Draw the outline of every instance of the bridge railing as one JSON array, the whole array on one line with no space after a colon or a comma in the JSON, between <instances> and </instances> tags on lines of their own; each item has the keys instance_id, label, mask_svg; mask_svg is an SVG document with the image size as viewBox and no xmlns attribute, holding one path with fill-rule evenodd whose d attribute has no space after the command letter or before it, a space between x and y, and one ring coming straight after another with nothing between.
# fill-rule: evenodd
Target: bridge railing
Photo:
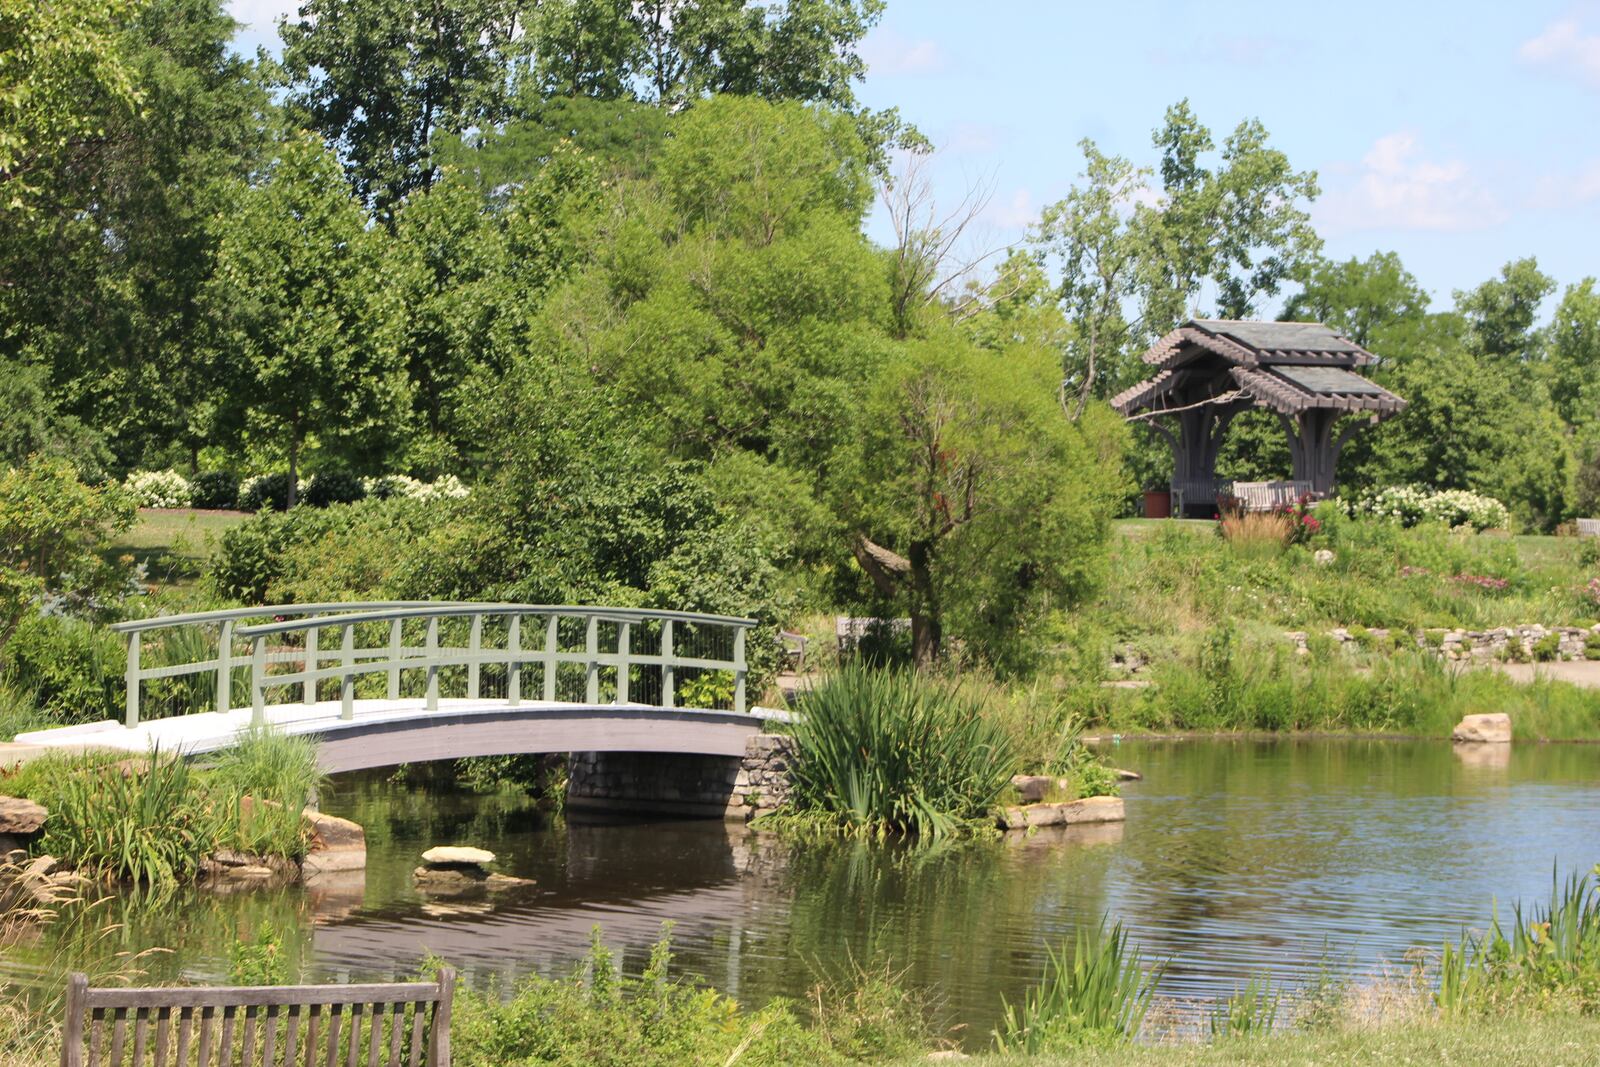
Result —
<instances>
[{"instance_id":1,"label":"bridge railing","mask_svg":"<svg viewBox=\"0 0 1600 1067\"><path fill-rule=\"evenodd\" d=\"M126 699L124 720L127 727L137 726L141 718L143 689L146 682L193 676L209 676L215 691L212 710L229 711L236 671L250 664L235 651L239 623L257 619L278 620L301 616L319 616L334 612L354 612L438 606L439 602L419 601L374 601L366 602L271 605L154 617L113 624L109 629L123 635L126 647ZM191 640L205 644L209 658L149 666L143 665L144 637L158 631L179 631Z\"/></svg>"},{"instance_id":2,"label":"bridge railing","mask_svg":"<svg viewBox=\"0 0 1600 1067\"><path fill-rule=\"evenodd\" d=\"M457 602L364 602L335 604L275 605L153 618L116 624L128 645L126 725L139 725L142 690L149 682L195 675L212 690L202 701L218 712L231 710L235 683L245 671L254 721L264 722L269 695L296 689L300 704L318 703L320 689L336 689L343 718L351 718L359 687L390 700L417 694L429 710L437 708L442 688L459 680L468 699L503 699L513 707L533 691L533 672L537 669L539 698L601 703L602 693L615 703L678 707L680 685L723 674L728 686L700 684L695 694L706 707L717 690L735 711L746 711L746 633L756 622L745 618L651 609ZM143 636L158 630L175 630L192 649L191 633L201 633L207 657L153 666L141 664ZM336 630L332 643L323 635Z\"/></svg>"}]
</instances>

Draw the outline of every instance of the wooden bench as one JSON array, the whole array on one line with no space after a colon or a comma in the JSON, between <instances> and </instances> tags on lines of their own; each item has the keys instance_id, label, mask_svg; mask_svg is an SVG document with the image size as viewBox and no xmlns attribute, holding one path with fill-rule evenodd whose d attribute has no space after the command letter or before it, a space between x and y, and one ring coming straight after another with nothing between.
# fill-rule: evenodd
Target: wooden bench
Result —
<instances>
[{"instance_id":1,"label":"wooden bench","mask_svg":"<svg viewBox=\"0 0 1600 1067\"><path fill-rule=\"evenodd\" d=\"M1600 537L1600 518L1578 518L1576 522L1578 537Z\"/></svg>"},{"instance_id":2,"label":"wooden bench","mask_svg":"<svg viewBox=\"0 0 1600 1067\"><path fill-rule=\"evenodd\" d=\"M69 977L61 1067L169 1067L255 1065L266 1067L450 1067L450 1014L455 981L453 970L441 969L437 983L361 984L311 986L92 988L82 973Z\"/></svg>"},{"instance_id":3,"label":"wooden bench","mask_svg":"<svg viewBox=\"0 0 1600 1067\"><path fill-rule=\"evenodd\" d=\"M1232 482L1232 495L1239 508L1248 512L1275 511L1294 505L1303 498L1312 495L1311 482L1286 480L1259 482Z\"/></svg>"}]
</instances>

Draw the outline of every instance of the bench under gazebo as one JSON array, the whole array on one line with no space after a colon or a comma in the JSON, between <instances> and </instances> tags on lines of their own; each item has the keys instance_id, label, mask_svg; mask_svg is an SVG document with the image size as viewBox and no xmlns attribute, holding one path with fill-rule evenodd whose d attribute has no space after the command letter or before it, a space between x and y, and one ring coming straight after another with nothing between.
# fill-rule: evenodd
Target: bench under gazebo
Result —
<instances>
[{"instance_id":1,"label":"bench under gazebo","mask_svg":"<svg viewBox=\"0 0 1600 1067\"><path fill-rule=\"evenodd\" d=\"M1168 442L1173 452L1172 498L1174 515L1209 514L1228 489L1217 482L1216 461L1230 421L1241 412L1257 407L1274 413L1286 429L1292 458L1292 482L1272 483L1282 498L1323 497L1334 489L1336 464L1342 447L1355 433L1404 410L1406 401L1356 372L1377 360L1373 354L1321 323L1193 319L1160 339L1141 358L1158 370L1154 376L1112 398L1111 406L1130 421L1142 422Z\"/></svg>"}]
</instances>

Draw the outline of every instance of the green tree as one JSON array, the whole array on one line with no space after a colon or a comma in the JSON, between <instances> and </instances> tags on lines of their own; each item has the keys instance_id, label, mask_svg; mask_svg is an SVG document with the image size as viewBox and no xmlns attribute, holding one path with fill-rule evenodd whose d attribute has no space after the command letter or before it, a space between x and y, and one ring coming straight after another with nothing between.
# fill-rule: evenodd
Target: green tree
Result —
<instances>
[{"instance_id":1,"label":"green tree","mask_svg":"<svg viewBox=\"0 0 1600 1067\"><path fill-rule=\"evenodd\" d=\"M843 441L831 464L832 499L850 535L855 556L882 599L911 617L913 654L920 666L941 657L947 637L960 637L972 653L1004 666L1014 665L1023 628L1046 606L1066 606L1093 585L1120 485L1120 424L1101 409L1077 424L1065 420L1053 396L1059 371L1055 353L1016 345L996 356L949 334L906 344L874 380L861 407L857 429Z\"/></svg>"},{"instance_id":2,"label":"green tree","mask_svg":"<svg viewBox=\"0 0 1600 1067\"><path fill-rule=\"evenodd\" d=\"M1141 232L1130 221L1138 197L1147 190L1148 170L1137 168L1123 158L1105 156L1090 139L1079 143L1086 160L1083 185L1076 186L1065 199L1045 209L1034 240L1061 264L1060 301L1073 328L1064 355L1064 372L1076 385L1075 418L1093 396L1104 395L1103 379L1119 384L1128 376L1126 364L1134 331L1125 314L1137 290L1144 251Z\"/></svg>"},{"instance_id":3,"label":"green tree","mask_svg":"<svg viewBox=\"0 0 1600 1067\"><path fill-rule=\"evenodd\" d=\"M337 161L314 139L300 135L285 142L261 184L242 191L238 204L219 221L217 268L205 292L217 337L219 424L242 445L259 439L278 450L288 461L291 507L305 443L313 436L323 453L359 465L372 465L403 423L410 398L404 363L397 346L400 325L398 291L385 274L382 231L367 230L364 214L341 180Z\"/></svg>"},{"instance_id":4,"label":"green tree","mask_svg":"<svg viewBox=\"0 0 1600 1067\"><path fill-rule=\"evenodd\" d=\"M1137 213L1147 246L1142 280L1143 325L1148 335L1159 335L1198 312L1202 289L1208 282L1215 290L1215 314L1224 318L1246 318L1256 313L1259 300L1277 295L1284 284L1311 262L1322 245L1311 224L1307 206L1319 193L1315 172L1294 170L1283 152L1269 145L1267 132L1258 120L1243 120L1223 142L1215 166L1205 160L1216 148L1210 130L1200 123L1185 100L1168 109L1163 126L1154 132L1154 146L1159 150L1160 204Z\"/></svg>"},{"instance_id":5,"label":"green tree","mask_svg":"<svg viewBox=\"0 0 1600 1067\"><path fill-rule=\"evenodd\" d=\"M1550 390L1558 412L1567 424L1577 426L1595 423L1600 417L1600 291L1595 278L1591 277L1567 288L1548 328L1548 347L1551 370Z\"/></svg>"},{"instance_id":6,"label":"green tree","mask_svg":"<svg viewBox=\"0 0 1600 1067\"><path fill-rule=\"evenodd\" d=\"M1430 299L1415 277L1404 268L1396 252L1375 252L1364 261L1354 257L1342 263L1319 259L1311 268L1300 292L1290 297L1280 318L1285 321L1316 321L1328 325L1365 347L1379 328L1398 322L1419 320L1425 313Z\"/></svg>"},{"instance_id":7,"label":"green tree","mask_svg":"<svg viewBox=\"0 0 1600 1067\"><path fill-rule=\"evenodd\" d=\"M381 215L387 215L412 189L427 189L437 174L431 143L437 132L456 133L497 124L506 117L514 66L526 48L522 38L527 0L304 0L295 19L280 19L284 67L293 82L289 100L293 115L336 146L357 195Z\"/></svg>"},{"instance_id":8,"label":"green tree","mask_svg":"<svg viewBox=\"0 0 1600 1067\"><path fill-rule=\"evenodd\" d=\"M1556 282L1538 269L1536 259L1530 257L1506 263L1497 278L1488 280L1471 290L1454 292L1458 312L1464 316L1471 328L1469 343L1475 352L1492 357L1517 359L1526 363L1542 358L1540 335L1534 326L1542 300L1556 290Z\"/></svg>"},{"instance_id":9,"label":"green tree","mask_svg":"<svg viewBox=\"0 0 1600 1067\"><path fill-rule=\"evenodd\" d=\"M105 144L107 111L136 112L141 100L118 36L140 5L134 0L56 0L47 4L28 0L0 0L0 220L38 210L37 200L57 170L82 164Z\"/></svg>"}]
</instances>

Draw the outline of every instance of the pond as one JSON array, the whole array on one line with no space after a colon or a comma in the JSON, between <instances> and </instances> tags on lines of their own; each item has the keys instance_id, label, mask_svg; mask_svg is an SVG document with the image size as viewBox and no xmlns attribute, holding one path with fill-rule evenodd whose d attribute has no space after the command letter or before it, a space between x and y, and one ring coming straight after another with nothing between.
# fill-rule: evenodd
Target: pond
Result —
<instances>
[{"instance_id":1,"label":"pond","mask_svg":"<svg viewBox=\"0 0 1600 1067\"><path fill-rule=\"evenodd\" d=\"M43 944L2 964L14 972L45 956L97 959L136 952L147 981L224 979L229 945L268 924L282 932L294 969L308 981L404 977L429 953L448 959L474 983L528 972L563 973L586 951L593 926L635 971L669 920L680 966L751 1005L776 995L801 996L821 977L847 976L852 964L886 963L934 993L944 1021L981 1041L997 1020L1003 995L1016 999L1039 972L1045 949L1105 915L1127 924L1148 959L1168 960L1162 995L1193 1002L1224 996L1252 975L1269 972L1280 987L1306 981L1328 965L1362 976L1404 966L1406 950L1457 938L1463 926L1484 926L1494 905L1546 895L1553 871L1585 871L1600 858L1600 745L1531 745L1457 752L1441 742L1297 739L1129 742L1110 750L1112 762L1146 775L1125 787L1127 823L921 850L856 842L790 843L715 822L552 820L521 796L468 794L438 774L422 785L357 774L336 780L323 808L366 825L370 864L364 875L315 889L297 887L226 895L193 889L148 902L115 896L81 922L51 929ZM537 880L535 886L482 900L430 900L413 889L410 872L429 845L460 842L492 849L505 872Z\"/></svg>"}]
</instances>

